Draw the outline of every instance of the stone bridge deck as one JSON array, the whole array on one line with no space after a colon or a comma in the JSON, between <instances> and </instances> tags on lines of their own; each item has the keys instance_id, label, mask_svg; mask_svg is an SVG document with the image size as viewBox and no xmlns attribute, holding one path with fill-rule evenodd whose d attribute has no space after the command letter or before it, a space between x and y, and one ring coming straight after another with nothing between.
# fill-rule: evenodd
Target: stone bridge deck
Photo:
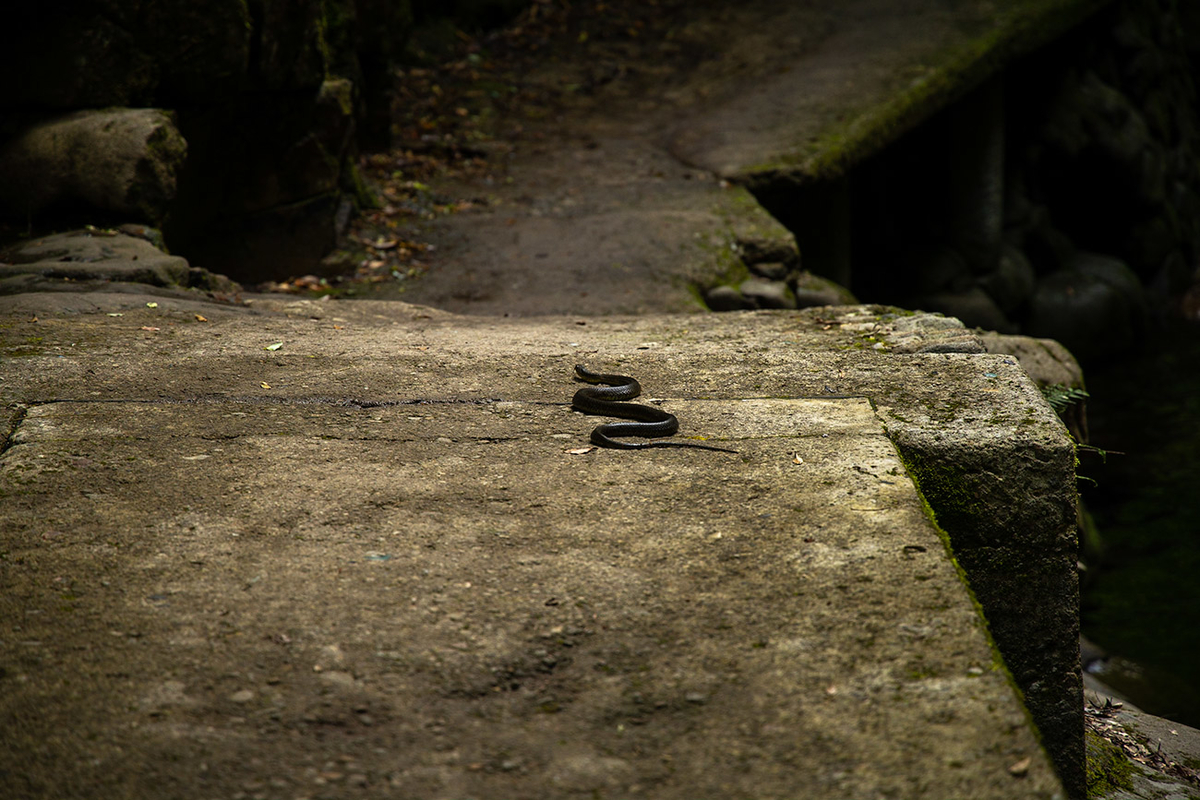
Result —
<instances>
[{"instance_id":1,"label":"stone bridge deck","mask_svg":"<svg viewBox=\"0 0 1200 800\"><path fill-rule=\"evenodd\" d=\"M458 312L559 315L524 320L460 316L405 303L261 301L246 309L138 294L27 294L0 298L0 396L7 422L0 469L0 784L11 797L812 798L1015 798L1083 796L1083 729L1077 638L1074 447L1014 358L989 354L953 320L868 306L697 316L698 291L802 266L795 240L743 187L831 177L1101 4L1093 0L1029 0L1000 4L854 2L705 4L675 41L712 57L672 74L663 51L616 55L629 76L507 144L488 143L503 168L487 185L434 185L436 193L488 201L426 225L431 271L404 298ZM583 452L594 420L569 411L572 366L579 363L634 375L681 420L681 436L712 437L740 451ZM10 269L9 290L99 286L145 273L144 262L66 264L57 258ZM581 63L552 64L529 80L582 86L597 54L577 48Z\"/></svg>"},{"instance_id":2,"label":"stone bridge deck","mask_svg":"<svg viewBox=\"0 0 1200 800\"><path fill-rule=\"evenodd\" d=\"M1063 797L1063 789L1004 665L1025 689L1050 747L1071 753L1081 708L1075 655L1072 443L1012 357L987 355L954 321L869 307L640 318L503 320L463 317L400 303L259 302L251 310L116 294L3 297L0 390L12 431L0 456L0 704L4 734L0 774L13 797L812 798L881 797ZM572 365L630 373L681 420L681 435L712 438L740 452L585 450L593 419L569 411ZM990 617L998 652L945 538ZM912 478L917 477L947 531L936 528Z\"/></svg>"}]
</instances>

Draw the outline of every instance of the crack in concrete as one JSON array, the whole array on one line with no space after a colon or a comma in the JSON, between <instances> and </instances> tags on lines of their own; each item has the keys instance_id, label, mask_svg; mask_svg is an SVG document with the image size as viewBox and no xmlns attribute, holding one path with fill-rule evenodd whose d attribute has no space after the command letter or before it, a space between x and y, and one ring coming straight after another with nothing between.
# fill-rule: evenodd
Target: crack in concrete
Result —
<instances>
[{"instance_id":1,"label":"crack in concrete","mask_svg":"<svg viewBox=\"0 0 1200 800\"><path fill-rule=\"evenodd\" d=\"M297 406L324 405L338 407L365 409L400 406L433 405L491 405L504 402L517 402L496 398L410 398L394 400L366 400L355 398L299 397L241 396L218 396L183 398L61 398L28 400L24 402L23 407L50 405L58 403L69 404L115 404L128 403L152 405L208 404L212 405L225 404ZM567 403L546 403L542 401L518 401L536 404L559 405L570 405Z\"/></svg>"},{"instance_id":2,"label":"crack in concrete","mask_svg":"<svg viewBox=\"0 0 1200 800\"><path fill-rule=\"evenodd\" d=\"M28 406L24 404L16 404L10 407L12 414L10 418L8 428L3 441L0 445L0 459L17 443L16 438L17 432L27 416L27 412Z\"/></svg>"}]
</instances>

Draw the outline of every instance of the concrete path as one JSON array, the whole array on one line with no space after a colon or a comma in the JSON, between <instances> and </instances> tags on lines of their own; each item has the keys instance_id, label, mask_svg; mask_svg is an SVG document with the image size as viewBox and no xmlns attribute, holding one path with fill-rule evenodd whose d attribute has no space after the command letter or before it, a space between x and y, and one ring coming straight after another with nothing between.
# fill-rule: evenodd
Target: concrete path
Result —
<instances>
[{"instance_id":1,"label":"concrete path","mask_svg":"<svg viewBox=\"0 0 1200 800\"><path fill-rule=\"evenodd\" d=\"M967 92L1016 57L1052 39L1101 4L1095 0L1016 0L1004 3L932 3L922 0L820 0L803 4L757 0L741 3L698 3L679 19L650 20L636 39L551 47L525 82L556 100L554 110L497 121L497 141L486 142L488 168L472 179L430 181L435 195L472 201L472 210L439 218L407 235L437 247L425 256L429 274L407 285L402 299L458 312L499 315L644 313L701 310L701 292L719 285L736 286L764 263L783 271L798 269L811 242L800 242L760 207L748 190L833 178Z\"/></svg>"},{"instance_id":2,"label":"concrete path","mask_svg":"<svg viewBox=\"0 0 1200 800\"><path fill-rule=\"evenodd\" d=\"M971 418L993 398L984 445L999 452L1063 438L1057 422L1011 358L972 354L967 332L866 307L794 313L522 321L461 317L401 303L259 302L249 310L166 298L98 294L0 297L1 388L11 430L0 459L0 710L5 737L0 770L9 797L814 798L879 797L1014 798L1062 796L1062 790L940 534L930 521L893 441L981 433ZM599 420L569 411L573 364L631 373L682 422L680 436L715 440L740 454L679 450L622 452L588 449L587 433ZM948 416L934 425L921 420L939 405Z\"/></svg>"}]
</instances>

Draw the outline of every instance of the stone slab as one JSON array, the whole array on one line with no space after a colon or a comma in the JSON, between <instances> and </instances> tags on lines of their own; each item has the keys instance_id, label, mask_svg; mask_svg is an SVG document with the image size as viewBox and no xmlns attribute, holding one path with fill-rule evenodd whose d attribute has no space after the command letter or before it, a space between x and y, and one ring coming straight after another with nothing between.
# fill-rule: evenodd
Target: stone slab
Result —
<instances>
[{"instance_id":1,"label":"stone slab","mask_svg":"<svg viewBox=\"0 0 1200 800\"><path fill-rule=\"evenodd\" d=\"M153 309L129 296L90 294L73 311L53 310L54 296L3 297L4 395L13 426L3 456L1 694L9 740L1 769L29 796L246 796L569 797L1055 797L1062 791L961 578L891 442L898 421L879 410L885 381L891 409L912 406L892 382L923 392L912 376L937 370L966 399L1003 386L1013 406L995 408L1000 427L1038 413L1021 398L1026 379L999 356L943 353L886 354L861 335L869 310L651 318L508 320L463 318L405 304L289 303L240 310L159 297ZM569 411L572 364L628 371L681 420L682 434L732 443L740 455L682 450L579 453L595 420Z\"/></svg>"},{"instance_id":2,"label":"stone slab","mask_svg":"<svg viewBox=\"0 0 1200 800\"><path fill-rule=\"evenodd\" d=\"M941 4L887 0L844 0L840 2L793 4L748 3L728 14L753 18L762 40L753 43L775 59L746 55L736 42L727 45L715 61L757 64L741 74L731 69L723 86L714 68L693 78L711 85L706 98L671 131L670 152L684 162L737 182L758 185L775 180L799 182L830 178L878 150L1003 67L1010 60L1054 39L1104 3L1093 0L1018 0L1001 4ZM803 44L790 54L780 48L789 39Z\"/></svg>"}]
</instances>

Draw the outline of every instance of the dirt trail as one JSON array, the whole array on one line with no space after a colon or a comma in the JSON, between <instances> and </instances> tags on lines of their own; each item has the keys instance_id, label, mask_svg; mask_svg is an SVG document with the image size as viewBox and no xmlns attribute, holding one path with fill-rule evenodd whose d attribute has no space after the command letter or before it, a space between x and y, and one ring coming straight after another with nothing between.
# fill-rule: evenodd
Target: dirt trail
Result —
<instances>
[{"instance_id":1,"label":"dirt trail","mask_svg":"<svg viewBox=\"0 0 1200 800\"><path fill-rule=\"evenodd\" d=\"M406 222L404 213L388 215L370 236L430 243L411 279L363 287L368 297L397 297L458 312L501 315L647 313L703 310L702 290L746 279L758 261L802 267L804 245L762 210L746 188L781 179L798 182L832 175L895 137L980 81L1007 59L1042 42L1095 4L1076 0L1014 3L999 11L981 5L863 0L798 4L761 0L749 3L584 4L558 19L535 16L504 35L474 45L440 72L421 70L404 78L427 87L436 102L405 96L400 112L398 151L372 161L379 178L416 168L422 181L418 197L400 187L394 209L408 202L434 221ZM412 148L458 153L457 168L440 175L412 153ZM392 269L387 254L376 254L381 268Z\"/></svg>"}]
</instances>

